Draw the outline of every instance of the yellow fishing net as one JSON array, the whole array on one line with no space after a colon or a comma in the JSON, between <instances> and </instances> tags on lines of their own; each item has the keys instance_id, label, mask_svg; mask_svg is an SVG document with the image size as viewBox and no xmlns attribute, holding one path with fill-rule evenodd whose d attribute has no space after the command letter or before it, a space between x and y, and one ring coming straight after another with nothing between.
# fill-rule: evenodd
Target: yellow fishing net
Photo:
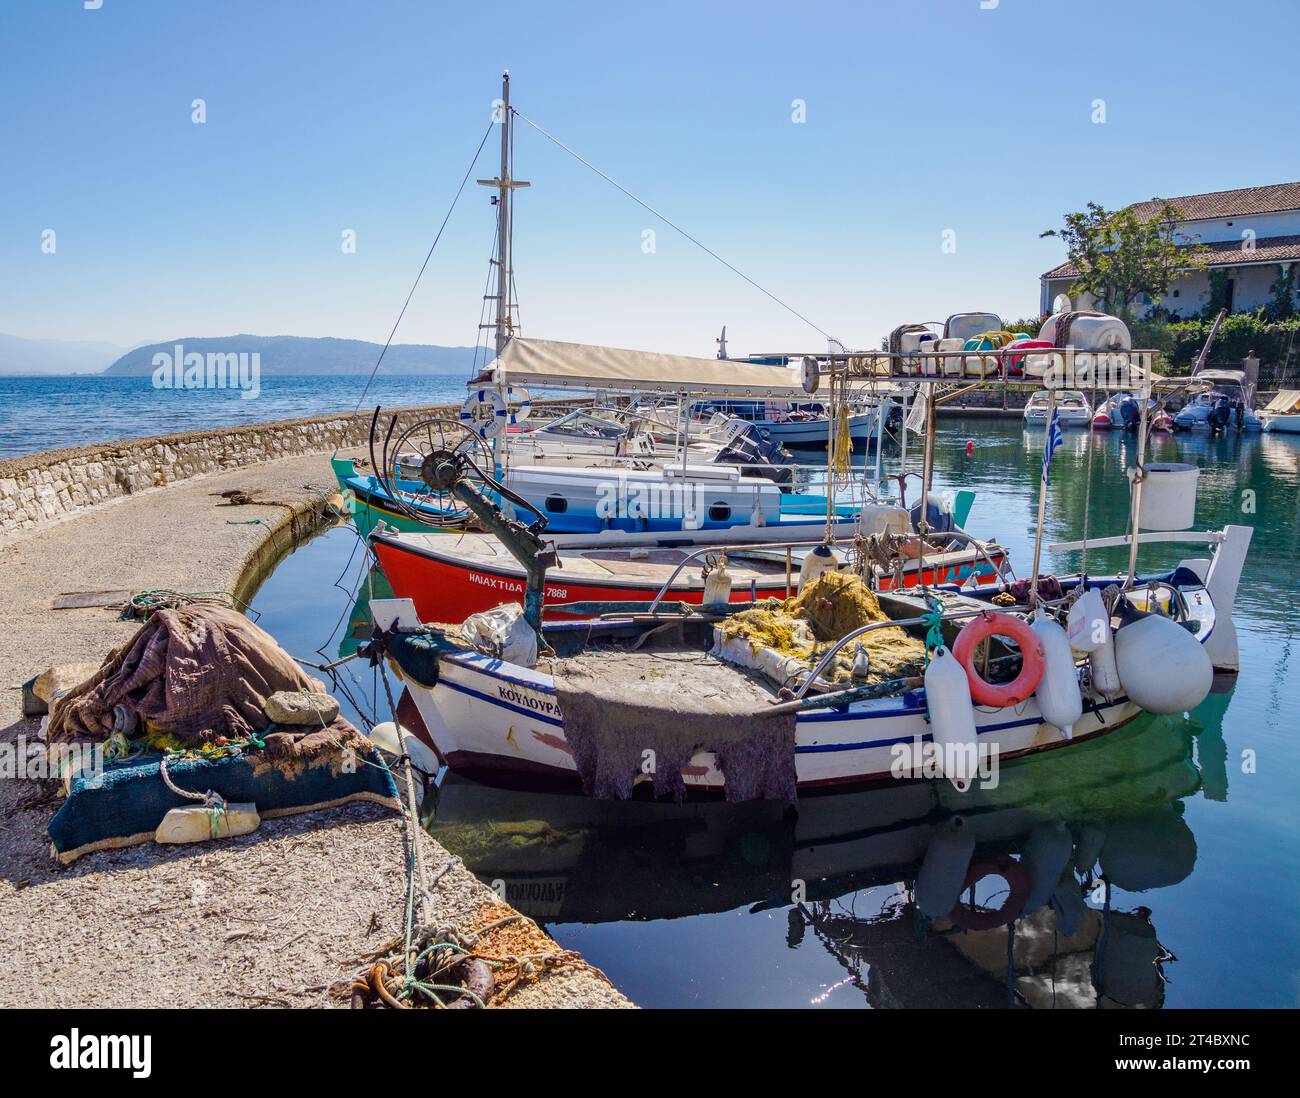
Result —
<instances>
[{"instance_id":1,"label":"yellow fishing net","mask_svg":"<svg viewBox=\"0 0 1300 1098\"><path fill-rule=\"evenodd\" d=\"M732 615L720 627L725 638L745 637L754 647L767 647L812 666L835 642L864 625L888 620L875 595L857 575L830 569L805 586L798 596L786 600L770 599L764 606ZM869 659L869 675L857 681L875 682L919 673L923 666L925 646L921 640L911 637L900 627L873 630L845 646L823 672L823 678L836 681L852 678L852 666L859 643Z\"/></svg>"}]
</instances>

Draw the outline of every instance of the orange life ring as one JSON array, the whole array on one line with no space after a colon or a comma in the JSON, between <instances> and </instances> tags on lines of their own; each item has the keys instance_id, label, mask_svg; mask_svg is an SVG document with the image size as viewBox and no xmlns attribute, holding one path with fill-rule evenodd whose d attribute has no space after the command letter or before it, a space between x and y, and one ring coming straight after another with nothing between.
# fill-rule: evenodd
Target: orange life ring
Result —
<instances>
[{"instance_id":1,"label":"orange life ring","mask_svg":"<svg viewBox=\"0 0 1300 1098\"><path fill-rule=\"evenodd\" d=\"M949 916L954 925L970 931L990 930L1007 925L1021 913L1030 891L1030 878L1019 862L1007 855L1000 855L990 860L971 863L962 888L963 894L986 876L1001 876L1009 885L1008 895L999 908L986 909L973 907L960 900Z\"/></svg>"},{"instance_id":2,"label":"orange life ring","mask_svg":"<svg viewBox=\"0 0 1300 1098\"><path fill-rule=\"evenodd\" d=\"M1040 639L1023 619L1003 612L986 611L961 629L952 648L953 654L966 671L972 698L975 703L1003 708L1019 704L1032 695L1041 681L1044 668L1045 651ZM975 671L974 660L977 647L984 640L994 635L1010 638L1019 646L1023 659L1021 671L1013 681L1003 684L990 684Z\"/></svg>"}]
</instances>

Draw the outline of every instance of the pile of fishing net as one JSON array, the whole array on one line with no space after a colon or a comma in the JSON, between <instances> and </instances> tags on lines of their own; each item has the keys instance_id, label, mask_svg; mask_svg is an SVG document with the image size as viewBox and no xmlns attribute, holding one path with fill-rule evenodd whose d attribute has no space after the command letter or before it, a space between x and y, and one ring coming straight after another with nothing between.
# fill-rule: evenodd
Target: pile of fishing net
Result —
<instances>
[{"instance_id":1,"label":"pile of fishing net","mask_svg":"<svg viewBox=\"0 0 1300 1098\"><path fill-rule=\"evenodd\" d=\"M797 596L784 600L772 599L753 609L736 613L716 627L718 642L714 652L722 658L758 669L780 684L813 667L827 650L849 633L866 625L889 620L875 595L856 574L831 570L810 581ZM871 631L841 649L820 676L827 682L878 682L920 673L924 665L925 644L896 626ZM867 674L854 677L852 668L860 645L868 664Z\"/></svg>"}]
</instances>

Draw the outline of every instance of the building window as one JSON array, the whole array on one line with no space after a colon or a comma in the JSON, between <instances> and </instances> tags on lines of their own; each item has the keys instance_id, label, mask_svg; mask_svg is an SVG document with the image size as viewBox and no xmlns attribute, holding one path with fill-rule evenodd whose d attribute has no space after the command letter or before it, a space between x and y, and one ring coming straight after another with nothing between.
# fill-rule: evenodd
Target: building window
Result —
<instances>
[{"instance_id":1,"label":"building window","mask_svg":"<svg viewBox=\"0 0 1300 1098\"><path fill-rule=\"evenodd\" d=\"M1177 299L1180 295L1180 290L1175 288L1172 292L1172 297Z\"/></svg>"}]
</instances>

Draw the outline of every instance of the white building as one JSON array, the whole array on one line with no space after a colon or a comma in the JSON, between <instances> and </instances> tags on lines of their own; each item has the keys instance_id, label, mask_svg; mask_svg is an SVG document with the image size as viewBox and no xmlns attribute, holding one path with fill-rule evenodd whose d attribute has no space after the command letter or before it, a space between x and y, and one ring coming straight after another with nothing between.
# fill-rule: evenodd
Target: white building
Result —
<instances>
[{"instance_id":1,"label":"white building","mask_svg":"<svg viewBox=\"0 0 1300 1098\"><path fill-rule=\"evenodd\" d=\"M1199 316L1210 300L1210 268L1226 272L1226 303L1230 312L1250 312L1272 301L1277 278L1300 259L1300 181L1167 199L1184 215L1174 233L1207 246L1207 268L1175 278L1160 304L1177 318L1187 319ZM1077 271L1068 261L1043 274L1040 280L1040 313L1047 314L1057 293L1068 293ZM1165 200L1154 200L1135 204L1132 208L1144 219L1158 217ZM1071 294L1076 308L1092 308L1095 303L1087 294ZM1140 316L1148 311L1152 303L1147 299L1134 307ZM1296 277L1292 291L1300 290L1300 277Z\"/></svg>"}]
</instances>

